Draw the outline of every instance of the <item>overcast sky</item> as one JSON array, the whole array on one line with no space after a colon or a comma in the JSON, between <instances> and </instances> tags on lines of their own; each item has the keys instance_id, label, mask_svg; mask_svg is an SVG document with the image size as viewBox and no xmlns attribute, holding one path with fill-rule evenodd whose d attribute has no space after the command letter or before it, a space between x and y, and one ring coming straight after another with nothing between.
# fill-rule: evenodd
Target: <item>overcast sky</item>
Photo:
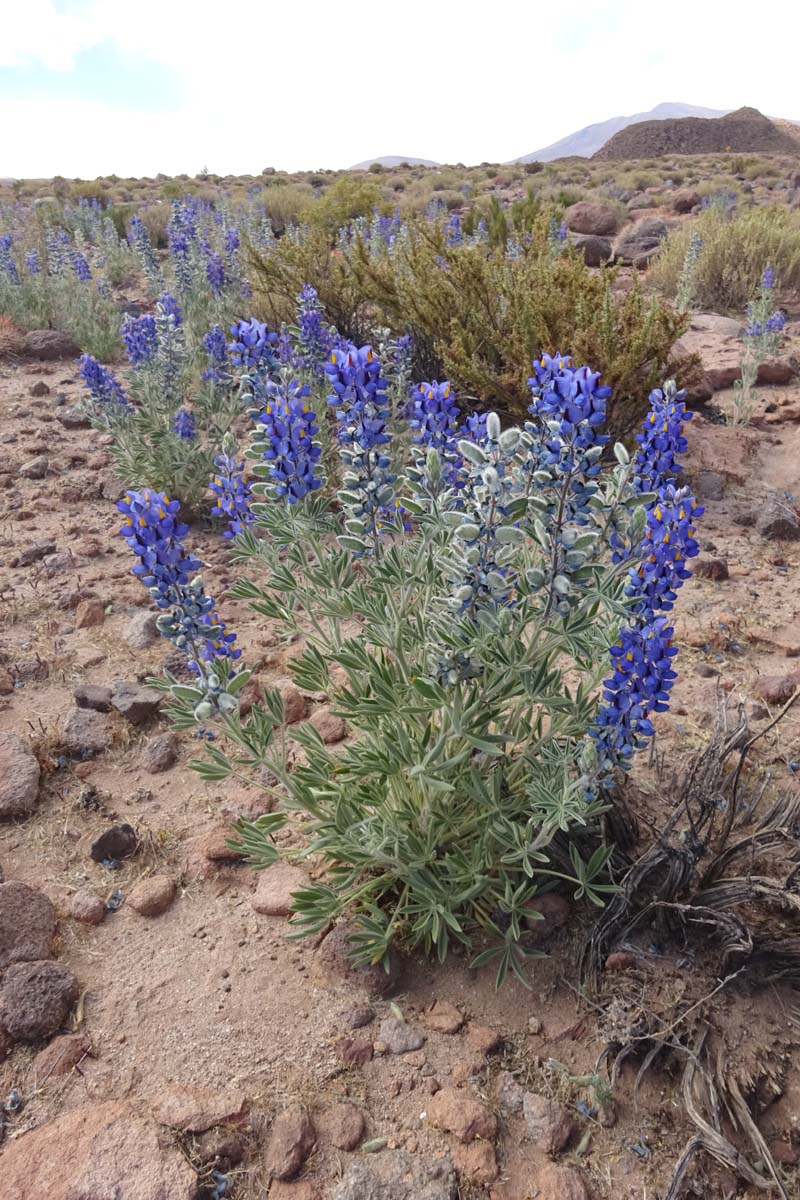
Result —
<instances>
[{"instance_id":1,"label":"overcast sky","mask_svg":"<svg viewBox=\"0 0 800 1200\"><path fill-rule=\"evenodd\" d=\"M771 115L800 119L797 58L800 24L796 0L776 0L755 10L743 0L672 0L665 6L634 0L562 0L557 4L504 0L471 8L444 0L408 0L394 5L375 0L215 0L0 0L0 177L195 174L205 166L214 173L258 174L266 165L292 170L342 167L389 153L453 162L505 161L526 154L588 124L671 100L724 109L750 104Z\"/></svg>"}]
</instances>

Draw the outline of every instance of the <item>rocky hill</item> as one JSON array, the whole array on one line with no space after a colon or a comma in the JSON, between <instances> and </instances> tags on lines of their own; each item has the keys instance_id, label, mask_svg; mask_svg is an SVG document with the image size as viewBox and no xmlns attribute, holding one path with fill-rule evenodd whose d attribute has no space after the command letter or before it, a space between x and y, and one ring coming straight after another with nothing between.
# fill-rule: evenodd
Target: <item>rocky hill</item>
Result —
<instances>
[{"instance_id":1,"label":"rocky hill","mask_svg":"<svg viewBox=\"0 0 800 1200\"><path fill-rule=\"evenodd\" d=\"M522 163L534 161L546 162L574 156L589 157L606 144L613 135L633 124L648 121L659 121L671 118L697 117L710 118L723 116L728 111L695 106L679 102L663 102L646 112L641 112L626 116L620 115L588 126L572 133L552 144L513 160Z\"/></svg>"},{"instance_id":2,"label":"rocky hill","mask_svg":"<svg viewBox=\"0 0 800 1200\"><path fill-rule=\"evenodd\" d=\"M375 163L390 169L403 165L432 167L439 166L438 161L409 156L388 155L362 161L352 166L350 170L367 170Z\"/></svg>"},{"instance_id":3,"label":"rocky hill","mask_svg":"<svg viewBox=\"0 0 800 1200\"><path fill-rule=\"evenodd\" d=\"M726 151L772 153L798 153L798 140L756 109L744 107L721 117L709 119L696 117L648 121L629 126L617 133L592 157L599 160L623 160L647 158L670 154L700 154Z\"/></svg>"}]
</instances>

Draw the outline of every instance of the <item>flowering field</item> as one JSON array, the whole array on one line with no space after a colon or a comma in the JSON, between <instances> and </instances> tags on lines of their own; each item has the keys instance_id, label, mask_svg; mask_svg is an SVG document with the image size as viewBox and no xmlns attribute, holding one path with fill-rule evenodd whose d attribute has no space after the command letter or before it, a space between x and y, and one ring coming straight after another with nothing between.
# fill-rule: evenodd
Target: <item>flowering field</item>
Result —
<instances>
[{"instance_id":1,"label":"flowering field","mask_svg":"<svg viewBox=\"0 0 800 1200\"><path fill-rule=\"evenodd\" d=\"M259 188L237 199L173 198L160 239L148 206L130 214L92 200L0 206L0 753L6 884L0 884L0 1027L5 1033L9 1170L54 1185L36 1156L51 1136L72 1143L75 1181L96 1169L88 1142L151 1139L147 1196L451 1196L681 1196L692 1182L722 1196L759 1188L792 1195L796 945L797 760L797 610L797 397L791 254L758 212L721 189L668 232L661 250L613 269L593 267L574 206L533 194L497 207L431 205L418 215L380 202L344 216L323 192L308 219L276 230ZM698 313L698 297L715 278L718 240L744 237L747 315ZM686 239L672 288L673 239Z\"/></svg>"}]
</instances>

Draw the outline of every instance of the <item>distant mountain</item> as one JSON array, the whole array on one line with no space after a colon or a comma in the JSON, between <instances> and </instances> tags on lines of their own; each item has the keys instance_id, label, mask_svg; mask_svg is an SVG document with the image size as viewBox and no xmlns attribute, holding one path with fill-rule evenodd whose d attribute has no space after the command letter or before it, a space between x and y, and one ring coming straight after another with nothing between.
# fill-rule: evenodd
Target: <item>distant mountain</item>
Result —
<instances>
[{"instance_id":1,"label":"distant mountain","mask_svg":"<svg viewBox=\"0 0 800 1200\"><path fill-rule=\"evenodd\" d=\"M573 156L590 157L603 147L611 137L632 124L646 121L688 117L714 118L724 116L728 110L718 110L681 103L664 102L658 105L648 112L639 113L629 116L618 116L597 124L593 124L573 133L553 144L514 160L521 163L534 161L547 162L560 158Z\"/></svg>"},{"instance_id":2,"label":"distant mountain","mask_svg":"<svg viewBox=\"0 0 800 1200\"><path fill-rule=\"evenodd\" d=\"M797 139L754 108L744 107L725 115L711 119L692 117L639 122L616 133L592 158L600 160L626 160L655 157L662 155L715 153L723 151L769 153L797 153L798 145Z\"/></svg>"},{"instance_id":3,"label":"distant mountain","mask_svg":"<svg viewBox=\"0 0 800 1200\"><path fill-rule=\"evenodd\" d=\"M350 170L368 170L373 163L378 163L382 166L388 168L395 168L405 164L412 166L436 167L442 165L434 160L405 156L390 155L366 160L351 167Z\"/></svg>"}]
</instances>

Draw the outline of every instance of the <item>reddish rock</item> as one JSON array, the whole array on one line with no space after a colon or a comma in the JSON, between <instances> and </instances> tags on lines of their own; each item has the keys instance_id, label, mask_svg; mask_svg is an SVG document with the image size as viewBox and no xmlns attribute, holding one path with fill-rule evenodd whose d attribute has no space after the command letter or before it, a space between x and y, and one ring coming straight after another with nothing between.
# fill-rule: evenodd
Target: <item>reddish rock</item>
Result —
<instances>
[{"instance_id":1,"label":"reddish rock","mask_svg":"<svg viewBox=\"0 0 800 1200\"><path fill-rule=\"evenodd\" d=\"M614 208L588 201L580 201L566 208L564 219L569 230L577 233L597 235L601 236L614 235L618 230L620 223L619 213Z\"/></svg>"},{"instance_id":2,"label":"reddish rock","mask_svg":"<svg viewBox=\"0 0 800 1200\"><path fill-rule=\"evenodd\" d=\"M335 715L328 709L318 709L311 718L311 723L316 729L325 744L334 744L340 742L347 736L348 730L347 724L342 718Z\"/></svg>"},{"instance_id":3,"label":"reddish rock","mask_svg":"<svg viewBox=\"0 0 800 1200\"><path fill-rule=\"evenodd\" d=\"M256 912L264 915L286 917L292 912L292 894L308 885L308 876L299 868L286 863L279 862L258 873L258 880L255 892L251 895L251 905Z\"/></svg>"},{"instance_id":4,"label":"reddish rock","mask_svg":"<svg viewBox=\"0 0 800 1200\"><path fill-rule=\"evenodd\" d=\"M169 732L150 740L143 749L141 759L142 765L149 774L158 774L169 770L177 761L179 749L179 743L175 733Z\"/></svg>"},{"instance_id":5,"label":"reddish rock","mask_svg":"<svg viewBox=\"0 0 800 1200\"><path fill-rule=\"evenodd\" d=\"M362 967L355 964L351 956L353 947L351 939L356 931L354 926L343 923L334 928L321 942L314 956L314 971L323 984L330 987L351 986L360 987L371 995L386 996L396 984L398 973L394 959L390 960L390 968L388 972L380 965Z\"/></svg>"},{"instance_id":6,"label":"reddish rock","mask_svg":"<svg viewBox=\"0 0 800 1200\"><path fill-rule=\"evenodd\" d=\"M360 1145L364 1137L366 1126L364 1115L358 1107L351 1103L343 1102L326 1109L316 1120L317 1129L322 1140L331 1144L338 1149L346 1151L353 1151Z\"/></svg>"},{"instance_id":7,"label":"reddish rock","mask_svg":"<svg viewBox=\"0 0 800 1200\"><path fill-rule=\"evenodd\" d=\"M301 692L294 683L287 681L280 681L275 685L283 700L285 724L290 725L303 721L308 718L310 705L308 697Z\"/></svg>"},{"instance_id":8,"label":"reddish rock","mask_svg":"<svg viewBox=\"0 0 800 1200\"><path fill-rule=\"evenodd\" d=\"M72 694L78 708L91 710L103 713L109 712L111 707L111 689L104 686L92 685L83 683L76 686Z\"/></svg>"},{"instance_id":9,"label":"reddish rock","mask_svg":"<svg viewBox=\"0 0 800 1200\"><path fill-rule=\"evenodd\" d=\"M372 1060L374 1053L373 1042L367 1038L341 1038L336 1042L335 1049L338 1056L346 1067L360 1067Z\"/></svg>"},{"instance_id":10,"label":"reddish rock","mask_svg":"<svg viewBox=\"0 0 800 1200\"><path fill-rule=\"evenodd\" d=\"M80 629L103 625L105 618L105 608L100 600L89 599L81 602L78 606L76 612L75 624L77 629Z\"/></svg>"},{"instance_id":11,"label":"reddish rock","mask_svg":"<svg viewBox=\"0 0 800 1200\"><path fill-rule=\"evenodd\" d=\"M464 1180L483 1186L487 1186L495 1182L499 1175L494 1146L489 1141L477 1141L467 1145L458 1145L454 1148L453 1161L459 1176Z\"/></svg>"},{"instance_id":12,"label":"reddish rock","mask_svg":"<svg viewBox=\"0 0 800 1200\"><path fill-rule=\"evenodd\" d=\"M786 675L761 675L756 679L753 689L753 694L759 699L770 705L779 706L785 704L791 697L800 685L800 671L796 671Z\"/></svg>"},{"instance_id":13,"label":"reddish rock","mask_svg":"<svg viewBox=\"0 0 800 1200\"><path fill-rule=\"evenodd\" d=\"M7 670L0 669L0 695L12 695L15 689L13 677L11 675Z\"/></svg>"},{"instance_id":14,"label":"reddish rock","mask_svg":"<svg viewBox=\"0 0 800 1200\"><path fill-rule=\"evenodd\" d=\"M790 1166L796 1166L800 1161L800 1151L790 1141L777 1139L769 1142L769 1149L775 1161L781 1165Z\"/></svg>"},{"instance_id":15,"label":"reddish rock","mask_svg":"<svg viewBox=\"0 0 800 1200\"><path fill-rule=\"evenodd\" d=\"M613 250L612 243L606 238L591 234L570 233L567 241L580 252L587 266L597 268L608 262L613 257Z\"/></svg>"},{"instance_id":16,"label":"reddish rock","mask_svg":"<svg viewBox=\"0 0 800 1200\"><path fill-rule=\"evenodd\" d=\"M55 908L46 895L19 881L10 881L0 884L0 970L14 963L45 959L49 955L57 924Z\"/></svg>"},{"instance_id":17,"label":"reddish rock","mask_svg":"<svg viewBox=\"0 0 800 1200\"><path fill-rule=\"evenodd\" d=\"M70 1073L91 1051L91 1043L83 1033L61 1035L55 1038L42 1050L37 1053L32 1064L33 1073L38 1086L51 1078L63 1076Z\"/></svg>"},{"instance_id":18,"label":"reddish rock","mask_svg":"<svg viewBox=\"0 0 800 1200\"><path fill-rule=\"evenodd\" d=\"M112 1197L128 1200L193 1200L197 1186L196 1175L174 1143L159 1137L157 1127L125 1102L83 1105L34 1130L7 1142L3 1155L3 1189L8 1200L106 1200Z\"/></svg>"},{"instance_id":19,"label":"reddish rock","mask_svg":"<svg viewBox=\"0 0 800 1200\"><path fill-rule=\"evenodd\" d=\"M150 688L131 682L121 681L115 684L112 693L112 705L124 718L137 727L145 724L155 715L159 708L161 701L161 695Z\"/></svg>"},{"instance_id":20,"label":"reddish rock","mask_svg":"<svg viewBox=\"0 0 800 1200\"><path fill-rule=\"evenodd\" d=\"M293 1105L278 1115L272 1126L264 1155L264 1162L268 1175L279 1180L290 1180L300 1169L313 1149L316 1141L315 1129L307 1112L301 1105Z\"/></svg>"},{"instance_id":21,"label":"reddish rock","mask_svg":"<svg viewBox=\"0 0 800 1200\"><path fill-rule=\"evenodd\" d=\"M99 925L104 919L106 914L105 904L100 897L89 891L76 892L69 903L69 914L76 920L82 923L93 926Z\"/></svg>"},{"instance_id":22,"label":"reddish rock","mask_svg":"<svg viewBox=\"0 0 800 1200\"><path fill-rule=\"evenodd\" d=\"M549 892L536 897L526 906L531 915L525 917L525 924L534 936L534 940L538 943L546 941L557 932L566 926L571 913L571 906L566 898L554 892Z\"/></svg>"},{"instance_id":23,"label":"reddish rock","mask_svg":"<svg viewBox=\"0 0 800 1200\"><path fill-rule=\"evenodd\" d=\"M112 726L109 717L102 713L84 709L75 709L67 715L60 738L60 746L70 754L83 757L90 757L101 753L111 746L113 738Z\"/></svg>"},{"instance_id":24,"label":"reddish rock","mask_svg":"<svg viewBox=\"0 0 800 1200\"><path fill-rule=\"evenodd\" d=\"M16 962L6 969L0 989L0 1024L15 1040L32 1041L50 1036L62 1026L79 994L79 986L75 977L68 969L53 961Z\"/></svg>"},{"instance_id":25,"label":"reddish rock","mask_svg":"<svg viewBox=\"0 0 800 1200\"><path fill-rule=\"evenodd\" d=\"M531 1092L526 1092L523 1099L523 1113L529 1138L537 1148L550 1155L556 1155L566 1146L574 1132L574 1125L567 1109L562 1104Z\"/></svg>"},{"instance_id":26,"label":"reddish rock","mask_svg":"<svg viewBox=\"0 0 800 1200\"><path fill-rule=\"evenodd\" d=\"M695 191L686 189L674 192L671 197L671 206L674 212L681 214L688 214L697 206L701 204L701 196Z\"/></svg>"},{"instance_id":27,"label":"reddish rock","mask_svg":"<svg viewBox=\"0 0 800 1200\"><path fill-rule=\"evenodd\" d=\"M577 1168L548 1164L536 1176L537 1200L591 1200L591 1194L583 1175Z\"/></svg>"},{"instance_id":28,"label":"reddish rock","mask_svg":"<svg viewBox=\"0 0 800 1200\"><path fill-rule=\"evenodd\" d=\"M493 1139L497 1132L497 1121L489 1109L468 1092L452 1088L443 1088L430 1099L427 1105L427 1117L431 1126L452 1134L464 1143L469 1143L478 1138L489 1140Z\"/></svg>"},{"instance_id":29,"label":"reddish rock","mask_svg":"<svg viewBox=\"0 0 800 1200\"><path fill-rule=\"evenodd\" d=\"M168 876L154 876L142 880L136 885L127 897L127 905L143 917L154 917L163 914L172 904L176 896L177 886L175 879Z\"/></svg>"},{"instance_id":30,"label":"reddish rock","mask_svg":"<svg viewBox=\"0 0 800 1200\"><path fill-rule=\"evenodd\" d=\"M465 1018L463 1014L458 1008L446 1001L437 1000L432 1007L423 1017L423 1022L430 1030L443 1034L455 1034L463 1026Z\"/></svg>"},{"instance_id":31,"label":"reddish rock","mask_svg":"<svg viewBox=\"0 0 800 1200\"><path fill-rule=\"evenodd\" d=\"M40 767L28 744L11 732L0 732L0 821L29 815L35 807L38 797L40 777Z\"/></svg>"},{"instance_id":32,"label":"reddish rock","mask_svg":"<svg viewBox=\"0 0 800 1200\"><path fill-rule=\"evenodd\" d=\"M164 1087L151 1103L152 1113L157 1123L182 1132L202 1133L215 1126L238 1123L245 1120L247 1112L247 1101L243 1092L235 1088L219 1090L184 1084L171 1084Z\"/></svg>"},{"instance_id":33,"label":"reddish rock","mask_svg":"<svg viewBox=\"0 0 800 1200\"><path fill-rule=\"evenodd\" d=\"M481 1054L489 1054L498 1048L504 1042L504 1036L499 1030L473 1022L467 1024L466 1038L469 1048Z\"/></svg>"},{"instance_id":34,"label":"reddish rock","mask_svg":"<svg viewBox=\"0 0 800 1200\"><path fill-rule=\"evenodd\" d=\"M212 830L202 836L199 846L204 857L212 862L237 862L242 860L243 852L227 844L229 840L236 841L235 829L227 826L223 826Z\"/></svg>"},{"instance_id":35,"label":"reddish rock","mask_svg":"<svg viewBox=\"0 0 800 1200\"><path fill-rule=\"evenodd\" d=\"M627 970L636 965L636 958L632 953L624 951L617 951L610 954L605 961L605 969L610 972L615 972Z\"/></svg>"},{"instance_id":36,"label":"reddish rock","mask_svg":"<svg viewBox=\"0 0 800 1200\"><path fill-rule=\"evenodd\" d=\"M691 571L696 577L708 579L714 581L725 581L729 579L729 570L727 560L719 558L696 558L691 565Z\"/></svg>"}]
</instances>

